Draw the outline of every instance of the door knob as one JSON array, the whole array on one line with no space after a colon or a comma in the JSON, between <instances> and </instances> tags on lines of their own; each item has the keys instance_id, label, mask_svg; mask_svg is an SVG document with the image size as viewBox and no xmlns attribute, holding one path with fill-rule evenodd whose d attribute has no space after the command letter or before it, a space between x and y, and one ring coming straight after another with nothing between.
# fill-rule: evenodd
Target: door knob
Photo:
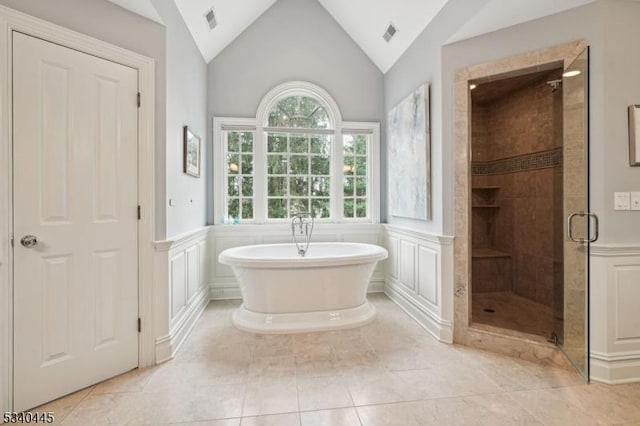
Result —
<instances>
[{"instance_id":1,"label":"door knob","mask_svg":"<svg viewBox=\"0 0 640 426\"><path fill-rule=\"evenodd\" d=\"M33 248L37 246L38 242L38 240L36 236L32 235L26 235L20 241L22 245L26 248Z\"/></svg>"}]
</instances>

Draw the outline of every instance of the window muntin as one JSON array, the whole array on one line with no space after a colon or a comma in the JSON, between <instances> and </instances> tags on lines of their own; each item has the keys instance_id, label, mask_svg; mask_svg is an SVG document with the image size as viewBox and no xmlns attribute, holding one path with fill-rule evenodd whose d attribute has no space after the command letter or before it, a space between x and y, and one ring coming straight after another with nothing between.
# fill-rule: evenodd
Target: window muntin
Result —
<instances>
[{"instance_id":1,"label":"window muntin","mask_svg":"<svg viewBox=\"0 0 640 426\"><path fill-rule=\"evenodd\" d=\"M368 200L370 189L369 155L371 139L371 135L365 134L348 134L343 136L343 216L345 219L354 218L369 218L368 208L369 204Z\"/></svg>"},{"instance_id":2,"label":"window muntin","mask_svg":"<svg viewBox=\"0 0 640 426\"><path fill-rule=\"evenodd\" d=\"M225 216L228 221L254 220L254 132L229 131L224 133L226 145L226 209Z\"/></svg>"}]
</instances>

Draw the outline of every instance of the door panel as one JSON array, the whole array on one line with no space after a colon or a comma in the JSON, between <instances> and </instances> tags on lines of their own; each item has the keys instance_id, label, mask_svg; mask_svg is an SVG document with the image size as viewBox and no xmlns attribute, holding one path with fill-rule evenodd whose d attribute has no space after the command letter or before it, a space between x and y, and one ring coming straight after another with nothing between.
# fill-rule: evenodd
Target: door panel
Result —
<instances>
[{"instance_id":1,"label":"door panel","mask_svg":"<svg viewBox=\"0 0 640 426\"><path fill-rule=\"evenodd\" d=\"M563 78L563 112L564 134L563 157L564 216L568 219L565 224L564 243L564 285L559 287L563 294L555 300L562 300L563 312L562 318L556 325L559 345L569 359L587 381L589 376L589 241L593 236L590 229L588 176L589 177L589 131L588 127L589 93L589 52L587 47L565 71Z\"/></svg>"},{"instance_id":2,"label":"door panel","mask_svg":"<svg viewBox=\"0 0 640 426\"><path fill-rule=\"evenodd\" d=\"M13 33L14 199L14 409L22 411L134 368L138 365L137 164L137 70L19 33ZM35 247L27 248L19 242L24 235L35 235L39 241Z\"/></svg>"}]
</instances>

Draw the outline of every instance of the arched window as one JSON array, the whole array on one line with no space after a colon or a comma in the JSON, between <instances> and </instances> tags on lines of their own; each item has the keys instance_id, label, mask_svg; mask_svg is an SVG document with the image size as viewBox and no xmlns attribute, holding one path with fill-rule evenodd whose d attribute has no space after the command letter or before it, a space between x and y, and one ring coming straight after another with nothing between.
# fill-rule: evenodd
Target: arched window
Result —
<instances>
[{"instance_id":1,"label":"arched window","mask_svg":"<svg viewBox=\"0 0 640 426\"><path fill-rule=\"evenodd\" d=\"M342 122L339 108L330 95L317 86L303 82L291 82L278 86L266 95L260 105L255 119L214 118L214 126L216 147L215 176L217 190L215 214L217 223L263 223L287 220L297 212L310 212L317 220L333 222L353 221L374 222L379 221L379 163L379 125L375 123L354 123Z\"/></svg>"}]
</instances>

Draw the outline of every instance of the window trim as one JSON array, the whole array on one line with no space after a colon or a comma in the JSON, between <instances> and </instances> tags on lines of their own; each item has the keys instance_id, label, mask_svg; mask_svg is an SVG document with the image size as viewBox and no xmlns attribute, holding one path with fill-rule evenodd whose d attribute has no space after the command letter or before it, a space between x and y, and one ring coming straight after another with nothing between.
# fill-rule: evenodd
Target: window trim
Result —
<instances>
[{"instance_id":1,"label":"window trim","mask_svg":"<svg viewBox=\"0 0 640 426\"><path fill-rule=\"evenodd\" d=\"M267 132L296 130L296 128L276 129L268 127L268 114L272 107L282 98L294 95L306 95L317 99L326 108L331 120L329 133L324 129L316 129L334 136L331 155L332 165L331 216L327 219L316 219L321 223L380 223L380 122L343 122L341 113L337 104L325 90L311 83L298 81L292 81L277 86L267 93L260 103L255 118L213 117L213 174L214 224L224 224L226 205L226 140L223 133L230 131L254 132L254 219L240 221L249 224L276 224L287 223L290 219L267 219L267 183L266 142ZM371 134L370 152L368 156L367 184L368 188L368 218L344 218L343 213L344 198L343 191L343 136L349 134Z\"/></svg>"}]
</instances>

